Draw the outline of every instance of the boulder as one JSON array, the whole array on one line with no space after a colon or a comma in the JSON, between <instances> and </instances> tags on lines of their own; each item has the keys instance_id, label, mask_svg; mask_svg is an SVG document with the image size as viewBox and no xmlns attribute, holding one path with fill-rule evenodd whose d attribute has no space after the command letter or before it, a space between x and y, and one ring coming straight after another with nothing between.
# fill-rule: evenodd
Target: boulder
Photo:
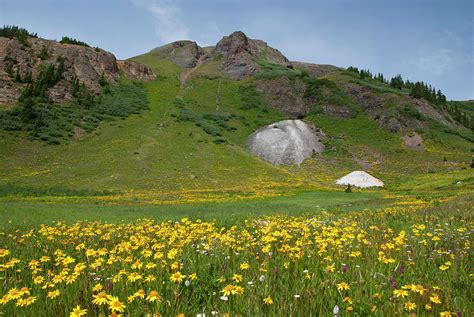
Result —
<instances>
[{"instance_id":1,"label":"boulder","mask_svg":"<svg viewBox=\"0 0 474 317\"><path fill-rule=\"evenodd\" d=\"M324 149L324 145L320 142L324 135L321 131L316 129L312 126L300 120L284 120L261 128L255 132L248 139L249 149L252 153L273 164L300 164L314 153L321 153Z\"/></svg>"}]
</instances>

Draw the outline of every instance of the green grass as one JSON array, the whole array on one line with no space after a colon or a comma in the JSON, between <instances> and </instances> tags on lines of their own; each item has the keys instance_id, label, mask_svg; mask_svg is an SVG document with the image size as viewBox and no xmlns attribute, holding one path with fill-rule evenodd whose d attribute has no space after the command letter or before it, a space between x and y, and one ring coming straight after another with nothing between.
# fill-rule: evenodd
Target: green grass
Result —
<instances>
[{"instance_id":1,"label":"green grass","mask_svg":"<svg viewBox=\"0 0 474 317\"><path fill-rule=\"evenodd\" d=\"M291 80L297 78L301 78L307 76L307 74L298 69L289 68L285 66L271 63L265 61L265 60L261 60L257 62L262 68L260 72L256 74L255 79L264 79L269 80L276 79L283 76L287 77Z\"/></svg>"},{"instance_id":2,"label":"green grass","mask_svg":"<svg viewBox=\"0 0 474 317\"><path fill-rule=\"evenodd\" d=\"M184 217L191 219L214 220L223 225L235 224L251 217L270 215L291 215L312 214L327 211L337 212L338 211L361 210L366 208L373 209L387 205L393 201L392 199L384 199L381 192L355 192L347 195L342 190L337 192L297 192L288 196L239 201L199 203L189 203L174 205L102 205L90 204L56 203L52 204L27 201L6 201L0 202L0 223L10 223L15 226L35 227L42 223L50 223L54 221L65 221L69 223L81 220L98 220L108 222L132 222L142 218L152 219L158 221L178 220Z\"/></svg>"}]
</instances>

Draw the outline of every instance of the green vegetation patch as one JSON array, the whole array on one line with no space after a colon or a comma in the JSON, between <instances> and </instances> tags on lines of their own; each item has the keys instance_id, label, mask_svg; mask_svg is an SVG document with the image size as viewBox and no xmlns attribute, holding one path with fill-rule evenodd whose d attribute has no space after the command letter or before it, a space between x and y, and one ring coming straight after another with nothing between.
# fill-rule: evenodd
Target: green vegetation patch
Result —
<instances>
[{"instance_id":1,"label":"green vegetation patch","mask_svg":"<svg viewBox=\"0 0 474 317\"><path fill-rule=\"evenodd\" d=\"M12 26L4 25L0 30L0 37L4 37L12 39L12 38L16 38L19 42L25 46L29 46L28 39L28 38L32 37L36 38L37 37L37 33L31 33L25 29L17 26Z\"/></svg>"},{"instance_id":2,"label":"green vegetation patch","mask_svg":"<svg viewBox=\"0 0 474 317\"><path fill-rule=\"evenodd\" d=\"M243 85L238 87L237 93L240 99L241 103L240 109L242 110L259 109L265 112L268 111L265 104L262 99L261 95L256 91L256 86L252 84Z\"/></svg>"},{"instance_id":3,"label":"green vegetation patch","mask_svg":"<svg viewBox=\"0 0 474 317\"><path fill-rule=\"evenodd\" d=\"M123 81L114 86L106 85L103 90L103 94L99 96L94 96L83 86L76 81L72 83L74 99L68 103L60 104L53 102L47 94L47 90L52 87L61 79L64 65L61 59L58 65L50 65L42 68L37 79L26 87L17 105L12 109L0 112L0 129L8 131L26 131L31 138L53 144L59 144L71 138L81 136L85 133L89 133L95 130L102 120L112 120L117 117L123 118L148 108L148 100L142 84Z\"/></svg>"},{"instance_id":4,"label":"green vegetation patch","mask_svg":"<svg viewBox=\"0 0 474 317\"><path fill-rule=\"evenodd\" d=\"M305 77L305 81L307 86L304 96L307 99L315 101L315 105L311 106L310 114L317 114L323 112L323 108L321 107L327 106L346 107L351 110L353 117L360 111L358 106L354 102L334 81L324 78L316 79L318 78Z\"/></svg>"},{"instance_id":5,"label":"green vegetation patch","mask_svg":"<svg viewBox=\"0 0 474 317\"><path fill-rule=\"evenodd\" d=\"M90 47L88 44L82 41L81 41L65 36L64 35L60 41L61 44L68 44L77 45L81 46Z\"/></svg>"},{"instance_id":6,"label":"green vegetation patch","mask_svg":"<svg viewBox=\"0 0 474 317\"><path fill-rule=\"evenodd\" d=\"M178 121L182 121L193 122L196 126L200 127L203 131L210 135L214 137L214 143L223 143L227 141L222 137L224 130L229 131L233 131L237 129L229 124L229 121L237 117L233 114L207 113L202 114L189 109L189 103L196 103L192 101L187 101L188 105L180 99L176 99L174 103L178 108L177 114L172 114Z\"/></svg>"},{"instance_id":7,"label":"green vegetation patch","mask_svg":"<svg viewBox=\"0 0 474 317\"><path fill-rule=\"evenodd\" d=\"M463 125L467 128L473 130L474 128L474 100L469 100L467 101L451 101L447 103L446 108L453 118L454 119Z\"/></svg>"},{"instance_id":8,"label":"green vegetation patch","mask_svg":"<svg viewBox=\"0 0 474 317\"><path fill-rule=\"evenodd\" d=\"M297 78L301 78L307 76L307 73L300 70L285 66L266 62L267 61L258 61L258 63L261 67L261 71L254 77L257 79L265 79L269 80L278 78L283 76L287 77L291 80Z\"/></svg>"}]
</instances>

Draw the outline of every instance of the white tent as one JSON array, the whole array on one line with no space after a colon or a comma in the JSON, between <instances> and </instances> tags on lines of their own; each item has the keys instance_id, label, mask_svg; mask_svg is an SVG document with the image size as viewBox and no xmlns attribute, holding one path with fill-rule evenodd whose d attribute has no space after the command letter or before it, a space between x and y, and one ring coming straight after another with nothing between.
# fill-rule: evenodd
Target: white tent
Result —
<instances>
[{"instance_id":1,"label":"white tent","mask_svg":"<svg viewBox=\"0 0 474 317\"><path fill-rule=\"evenodd\" d=\"M336 181L336 184L341 185L349 185L362 188L375 187L383 187L384 183L380 180L363 171L354 171L341 178Z\"/></svg>"}]
</instances>

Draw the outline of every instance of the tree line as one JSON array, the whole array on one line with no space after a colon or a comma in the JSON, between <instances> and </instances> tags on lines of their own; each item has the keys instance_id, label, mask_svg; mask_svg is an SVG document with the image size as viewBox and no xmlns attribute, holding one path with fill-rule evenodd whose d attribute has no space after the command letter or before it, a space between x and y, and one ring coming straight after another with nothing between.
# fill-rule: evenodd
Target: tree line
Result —
<instances>
[{"instance_id":1,"label":"tree line","mask_svg":"<svg viewBox=\"0 0 474 317\"><path fill-rule=\"evenodd\" d=\"M384 77L382 73L375 75L369 70L360 69L360 70L356 67L351 66L346 69L349 71L358 74L360 79L365 79L374 80L390 86L390 87L401 90L404 89L409 89L409 95L415 98L422 98L428 101L437 105L446 106L447 102L446 97L441 91L440 89L436 90L435 87L421 81L412 82L408 80L404 80L400 74L395 76L390 79Z\"/></svg>"},{"instance_id":2,"label":"tree line","mask_svg":"<svg viewBox=\"0 0 474 317\"><path fill-rule=\"evenodd\" d=\"M9 39L15 38L22 44L26 46L28 46L28 38L33 37L37 38L37 33L31 33L25 29L17 26L13 26L5 25L0 29L0 37L11 38Z\"/></svg>"}]
</instances>

